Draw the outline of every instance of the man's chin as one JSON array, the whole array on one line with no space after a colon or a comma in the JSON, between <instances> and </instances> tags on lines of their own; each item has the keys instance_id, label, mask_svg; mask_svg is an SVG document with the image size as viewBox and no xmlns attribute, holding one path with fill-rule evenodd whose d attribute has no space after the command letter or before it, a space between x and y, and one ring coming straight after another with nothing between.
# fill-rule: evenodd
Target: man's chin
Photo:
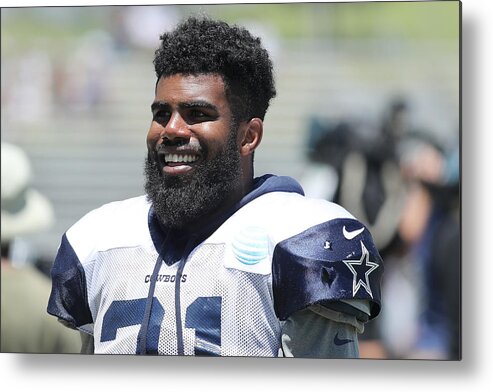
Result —
<instances>
[{"instance_id":1,"label":"man's chin","mask_svg":"<svg viewBox=\"0 0 493 392\"><path fill-rule=\"evenodd\" d=\"M161 185L165 190L167 192L183 190L183 189L188 187L192 187L195 182L195 178L194 176L195 172L190 172L185 174L179 175L173 175L163 174L161 177Z\"/></svg>"}]
</instances>

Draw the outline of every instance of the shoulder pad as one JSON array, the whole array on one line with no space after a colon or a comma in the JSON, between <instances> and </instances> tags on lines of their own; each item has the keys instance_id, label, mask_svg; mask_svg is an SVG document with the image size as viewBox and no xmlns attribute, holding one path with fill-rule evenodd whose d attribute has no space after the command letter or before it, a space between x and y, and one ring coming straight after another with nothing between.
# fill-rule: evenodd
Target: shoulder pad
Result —
<instances>
[{"instance_id":1,"label":"shoulder pad","mask_svg":"<svg viewBox=\"0 0 493 392\"><path fill-rule=\"evenodd\" d=\"M86 298L87 289L85 272L78 258L66 236L67 235L63 235L61 243L51 271L52 288L48 303L47 312L52 315L56 316L59 320L63 320L65 325L69 325L73 328L78 328L86 324L90 324L93 322L91 313Z\"/></svg>"},{"instance_id":2,"label":"shoulder pad","mask_svg":"<svg viewBox=\"0 0 493 392\"><path fill-rule=\"evenodd\" d=\"M285 320L293 313L313 304L342 300L365 299L370 301L370 319L375 317L380 311L380 282L383 271L383 263L369 231L362 223L354 219L341 218L330 220L312 227L277 244L274 250L272 270L273 274L273 282L274 304L276 313L281 320Z\"/></svg>"}]
</instances>

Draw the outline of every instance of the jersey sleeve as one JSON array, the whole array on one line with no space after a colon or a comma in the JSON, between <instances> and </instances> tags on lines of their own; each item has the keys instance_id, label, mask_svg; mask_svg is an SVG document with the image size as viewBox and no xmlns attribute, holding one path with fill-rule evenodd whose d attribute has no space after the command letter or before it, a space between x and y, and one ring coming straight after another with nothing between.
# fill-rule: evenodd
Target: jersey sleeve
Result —
<instances>
[{"instance_id":1,"label":"jersey sleeve","mask_svg":"<svg viewBox=\"0 0 493 392\"><path fill-rule=\"evenodd\" d=\"M335 321L334 317L328 318L321 315L311 307L299 311L290 316L282 325L281 343L283 356L287 357L310 358L359 358L358 334L357 329L350 323L342 321Z\"/></svg>"},{"instance_id":2,"label":"jersey sleeve","mask_svg":"<svg viewBox=\"0 0 493 392\"><path fill-rule=\"evenodd\" d=\"M47 311L61 320L67 325L89 334L93 334L93 324L99 304L99 291L95 282L98 278L100 255L109 249L138 246L144 243L152 243L149 233L147 223L149 204L144 196L109 203L89 212L71 226L63 236L51 271L52 289L48 303Z\"/></svg>"},{"instance_id":3,"label":"jersey sleeve","mask_svg":"<svg viewBox=\"0 0 493 392\"><path fill-rule=\"evenodd\" d=\"M93 322L87 298L87 292L86 277L84 269L66 234L64 234L51 271L52 287L47 309L48 313L64 321L68 326L82 330L86 332L92 332L91 326Z\"/></svg>"},{"instance_id":4,"label":"jersey sleeve","mask_svg":"<svg viewBox=\"0 0 493 392\"><path fill-rule=\"evenodd\" d=\"M274 308L279 319L283 321L295 313L312 305L316 305L355 316L362 322L376 317L380 310L380 282L383 271L383 263L368 229L356 219L338 218L313 226L306 230L278 243L274 249L272 270L273 280ZM362 307L356 305L369 304L367 313Z\"/></svg>"}]
</instances>

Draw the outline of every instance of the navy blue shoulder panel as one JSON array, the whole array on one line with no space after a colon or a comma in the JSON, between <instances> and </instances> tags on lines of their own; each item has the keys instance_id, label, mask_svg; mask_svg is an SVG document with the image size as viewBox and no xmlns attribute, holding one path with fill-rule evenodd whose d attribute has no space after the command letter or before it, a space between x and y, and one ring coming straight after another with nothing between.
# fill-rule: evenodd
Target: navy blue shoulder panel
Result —
<instances>
[{"instance_id":1,"label":"navy blue shoulder panel","mask_svg":"<svg viewBox=\"0 0 493 392\"><path fill-rule=\"evenodd\" d=\"M295 312L313 304L333 301L355 299L366 299L370 301L371 314L369 318L374 318L380 312L380 282L383 271L383 263L369 231L362 223L353 219L334 219L312 227L303 232L278 243L274 250L272 272L273 270L273 287L275 311L280 320L285 320Z\"/></svg>"},{"instance_id":2,"label":"navy blue shoulder panel","mask_svg":"<svg viewBox=\"0 0 493 392\"><path fill-rule=\"evenodd\" d=\"M93 322L87 299L87 295L85 274L82 266L76 254L64 233L53 267L51 271L52 287L47 309L48 313L64 320L74 327L78 327Z\"/></svg>"}]
</instances>

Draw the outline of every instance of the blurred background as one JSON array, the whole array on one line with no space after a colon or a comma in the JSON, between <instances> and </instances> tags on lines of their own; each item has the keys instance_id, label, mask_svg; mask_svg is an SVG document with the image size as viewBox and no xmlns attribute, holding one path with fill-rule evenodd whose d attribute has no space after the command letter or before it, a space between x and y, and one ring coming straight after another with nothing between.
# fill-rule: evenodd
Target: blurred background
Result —
<instances>
[{"instance_id":1,"label":"blurred background","mask_svg":"<svg viewBox=\"0 0 493 392\"><path fill-rule=\"evenodd\" d=\"M84 214L104 203L142 194L146 134L151 121L150 105L154 97L155 76L152 61L161 34L190 14L205 14L243 25L262 38L274 61L278 93L267 114L262 144L255 156L256 175L272 173L292 176L302 183L307 195L339 202L369 227L385 261L383 284L384 307L380 317L369 324L361 338L362 357L393 358L456 359L460 358L460 24L459 3L454 1L422 2L312 3L200 5L1 8L1 140L22 147L31 162L31 184L51 201L54 217L52 225L40 232L23 234L13 237L8 256L16 266L33 265L47 276L62 234Z\"/></svg>"}]
</instances>

